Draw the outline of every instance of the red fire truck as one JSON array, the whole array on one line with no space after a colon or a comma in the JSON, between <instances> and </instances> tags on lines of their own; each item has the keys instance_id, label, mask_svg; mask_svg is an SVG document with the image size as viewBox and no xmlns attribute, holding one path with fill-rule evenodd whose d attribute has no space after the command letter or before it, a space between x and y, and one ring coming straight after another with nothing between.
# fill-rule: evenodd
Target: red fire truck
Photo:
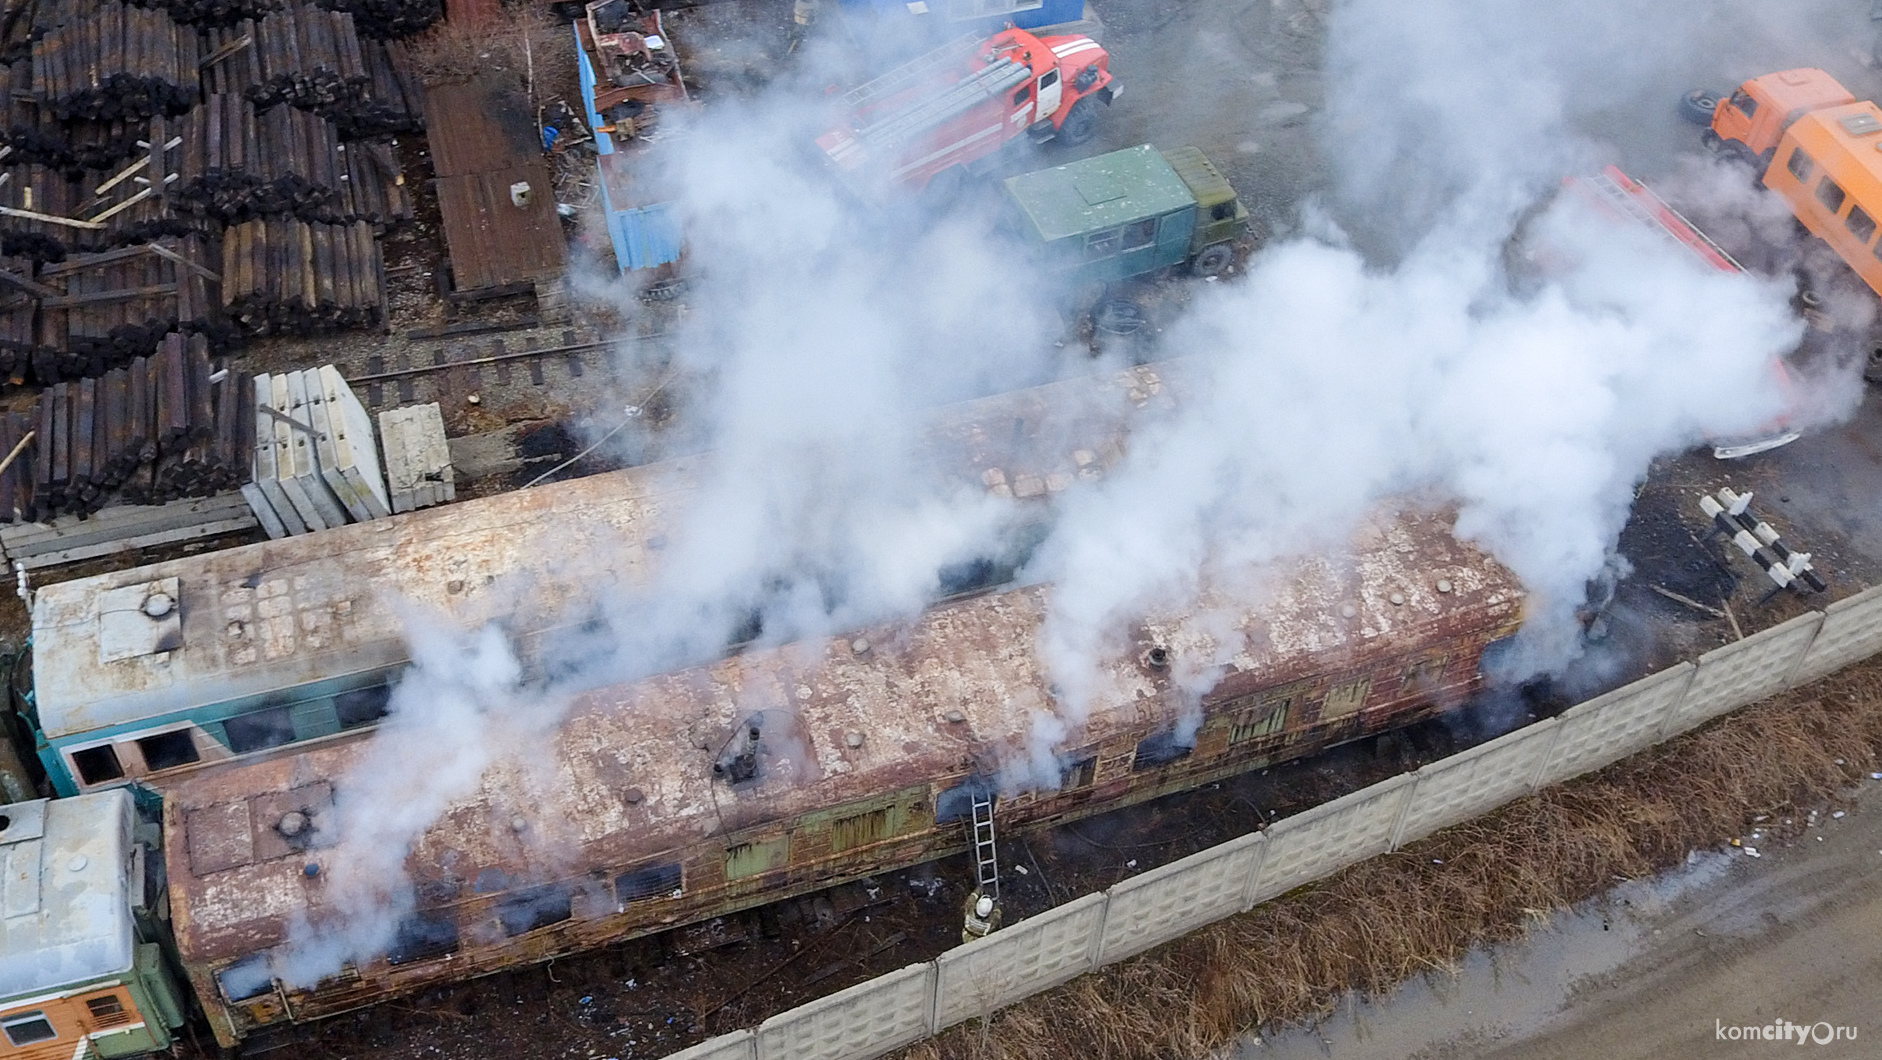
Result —
<instances>
[{"instance_id":1,"label":"red fire truck","mask_svg":"<svg viewBox=\"0 0 1882 1060\"><path fill-rule=\"evenodd\" d=\"M1680 244L1717 271L1736 273L1745 271L1740 263L1643 183L1610 164L1598 175L1569 177L1564 184L1606 212L1661 233ZM1795 409L1786 411L1748 436L1728 439L1716 438L1710 442L1715 458L1736 459L1782 447L1797 439L1801 433L1791 426ZM1772 361L1772 385L1784 395L1788 406L1800 399L1796 385L1781 359Z\"/></svg>"},{"instance_id":2,"label":"red fire truck","mask_svg":"<svg viewBox=\"0 0 1882 1060\"><path fill-rule=\"evenodd\" d=\"M961 38L844 94L843 123L817 140L839 172L864 186L901 185L915 190L957 184L967 171L1024 133L1037 142L1055 139L1068 144L1083 143L1095 133L1098 104L1109 104L1122 91L1108 69L1109 54L1091 38L1080 35L1039 37L1022 29L1009 28L987 39Z\"/></svg>"}]
</instances>

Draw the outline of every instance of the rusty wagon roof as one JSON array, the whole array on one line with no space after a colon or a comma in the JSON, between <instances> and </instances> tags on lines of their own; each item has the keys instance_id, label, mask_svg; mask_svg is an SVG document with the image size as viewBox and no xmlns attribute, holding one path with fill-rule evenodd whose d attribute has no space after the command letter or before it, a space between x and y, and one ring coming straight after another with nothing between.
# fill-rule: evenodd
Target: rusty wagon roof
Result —
<instances>
[{"instance_id":1,"label":"rusty wagon roof","mask_svg":"<svg viewBox=\"0 0 1882 1060\"><path fill-rule=\"evenodd\" d=\"M397 601L405 600L467 627L499 617L522 638L570 621L571 601L611 586L639 581L677 506L696 483L700 458L689 458L514 491L378 520L44 586L37 591L32 610L36 704L41 727L56 739L407 662ZM1168 364L1047 385L937 409L927 427L934 473L1023 499L1048 496L1120 459L1127 416L1145 405L1171 403L1162 378ZM159 591L176 602L159 620L140 611L146 597Z\"/></svg>"},{"instance_id":2,"label":"rusty wagon roof","mask_svg":"<svg viewBox=\"0 0 1882 1060\"><path fill-rule=\"evenodd\" d=\"M454 803L417 843L408 864L427 894L452 895L485 872L528 882L635 863L735 829L896 791L984 766L1023 745L1034 713L1056 709L1036 643L1052 589L1035 585L949 603L900 623L736 655L716 662L583 694L550 746L490 769L473 794ZM1367 664L1417 648L1440 635L1513 622L1523 595L1508 571L1450 534L1448 513L1384 511L1361 528L1350 554L1304 560L1238 593L1211 588L1196 613L1152 617L1141 626L1139 642L1104 659L1088 722L1072 748L1172 719L1178 707L1167 676L1195 659L1227 664L1223 674L1251 674L1260 686ZM282 941L289 917L322 913L327 872L310 878L302 871L310 856L281 844L272 826L284 809L320 803L367 746L362 738L199 772L165 785L166 803L185 835L170 845L171 903L181 946L191 961L229 959ZM799 743L791 761L744 793L714 778L711 767L728 736L759 709L790 714ZM1147 643L1169 646L1176 660L1169 671L1151 668L1141 655Z\"/></svg>"}]
</instances>

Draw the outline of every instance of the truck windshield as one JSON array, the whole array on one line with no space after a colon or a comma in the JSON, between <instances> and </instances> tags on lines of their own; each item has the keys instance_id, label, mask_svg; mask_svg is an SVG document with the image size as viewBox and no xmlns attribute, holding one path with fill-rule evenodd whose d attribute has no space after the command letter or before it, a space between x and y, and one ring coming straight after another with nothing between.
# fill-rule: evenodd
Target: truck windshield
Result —
<instances>
[{"instance_id":1,"label":"truck windshield","mask_svg":"<svg viewBox=\"0 0 1882 1060\"><path fill-rule=\"evenodd\" d=\"M1747 118L1754 117L1758 107L1757 101L1741 88L1734 93L1729 102L1733 106L1740 110Z\"/></svg>"}]
</instances>

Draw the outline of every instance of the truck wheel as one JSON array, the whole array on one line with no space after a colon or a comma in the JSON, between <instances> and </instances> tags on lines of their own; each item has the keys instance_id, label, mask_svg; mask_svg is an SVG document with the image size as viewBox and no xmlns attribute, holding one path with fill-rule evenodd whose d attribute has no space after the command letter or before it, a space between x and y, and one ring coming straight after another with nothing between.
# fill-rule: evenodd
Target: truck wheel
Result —
<instances>
[{"instance_id":1,"label":"truck wheel","mask_svg":"<svg viewBox=\"0 0 1882 1060\"><path fill-rule=\"evenodd\" d=\"M1207 277L1221 276L1228 269L1233 260L1233 251L1228 243L1217 243L1206 247L1198 253L1192 263L1192 271L1197 275Z\"/></svg>"},{"instance_id":2,"label":"truck wheel","mask_svg":"<svg viewBox=\"0 0 1882 1060\"><path fill-rule=\"evenodd\" d=\"M1059 142L1067 146L1078 146L1090 140L1096 132L1097 113L1089 98L1083 98L1074 103L1060 127L1056 137Z\"/></svg>"},{"instance_id":3,"label":"truck wheel","mask_svg":"<svg viewBox=\"0 0 1882 1060\"><path fill-rule=\"evenodd\" d=\"M1720 101L1718 94L1704 90L1693 90L1682 97L1679 108L1681 116L1692 123L1703 126L1710 126L1714 112Z\"/></svg>"}]
</instances>

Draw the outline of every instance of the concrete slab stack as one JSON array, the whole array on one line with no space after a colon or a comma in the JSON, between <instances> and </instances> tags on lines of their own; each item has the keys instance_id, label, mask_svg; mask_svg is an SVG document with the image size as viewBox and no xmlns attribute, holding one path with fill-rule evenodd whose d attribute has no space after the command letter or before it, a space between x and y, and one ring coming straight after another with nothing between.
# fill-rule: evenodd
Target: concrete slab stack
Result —
<instances>
[{"instance_id":1,"label":"concrete slab stack","mask_svg":"<svg viewBox=\"0 0 1882 1060\"><path fill-rule=\"evenodd\" d=\"M255 377L257 431L252 480L242 491L258 521L273 538L387 517L393 510L372 434L370 416L335 367L328 365L315 369Z\"/></svg>"},{"instance_id":2,"label":"concrete slab stack","mask_svg":"<svg viewBox=\"0 0 1882 1060\"><path fill-rule=\"evenodd\" d=\"M455 500L454 473L440 407L435 403L387 410L379 414L381 440L384 449L387 486L393 513L400 513Z\"/></svg>"}]
</instances>

